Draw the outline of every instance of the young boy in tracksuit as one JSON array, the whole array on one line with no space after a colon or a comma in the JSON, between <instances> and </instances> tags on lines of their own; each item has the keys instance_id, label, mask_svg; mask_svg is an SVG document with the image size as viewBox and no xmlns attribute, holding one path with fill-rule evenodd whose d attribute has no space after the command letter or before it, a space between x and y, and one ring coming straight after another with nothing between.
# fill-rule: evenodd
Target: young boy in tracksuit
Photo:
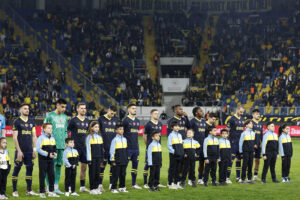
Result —
<instances>
[{"instance_id":1,"label":"young boy in tracksuit","mask_svg":"<svg viewBox=\"0 0 300 200\"><path fill-rule=\"evenodd\" d=\"M7 142L5 137L1 137L0 140L0 199L8 199L8 198L5 193L6 193L7 179L7 177L10 171L11 166L9 162L10 161L9 156L9 154L6 148L7 146Z\"/></svg>"},{"instance_id":2,"label":"young boy in tracksuit","mask_svg":"<svg viewBox=\"0 0 300 200\"><path fill-rule=\"evenodd\" d=\"M232 160L231 159L231 147L229 139L228 141L229 133L227 129L222 129L221 132L221 137L219 140L220 157L219 168L219 183L222 187L223 186L227 185L226 181L226 177L227 169L230 165Z\"/></svg>"},{"instance_id":3,"label":"young boy in tracksuit","mask_svg":"<svg viewBox=\"0 0 300 200\"><path fill-rule=\"evenodd\" d=\"M38 153L39 163L39 173L40 193L40 197L42 198L46 198L45 193L45 179L46 175L48 176L49 186L49 192L48 197L60 197L55 193L54 192L54 161L53 159L57 156L56 151L56 143L54 138L51 133L52 133L52 124L50 123L44 123L42 126L42 134L37 140L36 148Z\"/></svg>"},{"instance_id":4,"label":"young boy in tracksuit","mask_svg":"<svg viewBox=\"0 0 300 200\"><path fill-rule=\"evenodd\" d=\"M72 138L67 138L65 139L66 147L68 147L64 150L63 155L63 161L65 165L65 196L70 196L69 189L71 186L71 196L79 196L75 191L76 179L76 175L77 167L79 159L79 154L77 150L75 149L74 148L74 139Z\"/></svg>"},{"instance_id":5,"label":"young boy in tracksuit","mask_svg":"<svg viewBox=\"0 0 300 200\"><path fill-rule=\"evenodd\" d=\"M246 128L246 129L241 135L239 143L239 151L241 154L243 159L242 172L242 180L241 184L246 184L245 180L246 176L246 170L248 170L248 175L247 173L248 179L247 183L254 184L254 182L252 179L252 172L253 162L255 139L255 132L251 129L253 128L253 124L252 120L248 119L249 120L246 120L244 124Z\"/></svg>"},{"instance_id":6,"label":"young boy in tracksuit","mask_svg":"<svg viewBox=\"0 0 300 200\"><path fill-rule=\"evenodd\" d=\"M98 195L102 193L98 188L98 187L100 180L100 167L103 162L104 158L103 138L100 134L99 122L97 121L92 121L90 124L87 137L86 138L86 145L87 161L89 165L89 172L90 190L90 194L94 195Z\"/></svg>"},{"instance_id":7,"label":"young boy in tracksuit","mask_svg":"<svg viewBox=\"0 0 300 200\"><path fill-rule=\"evenodd\" d=\"M160 191L160 189L158 188L160 177L160 169L162 165L162 154L160 142L160 133L158 132L154 132L150 135L152 135L152 141L148 147L147 151L148 161L148 165L150 168L150 175L148 184L149 188L149 191Z\"/></svg>"},{"instance_id":8,"label":"young boy in tracksuit","mask_svg":"<svg viewBox=\"0 0 300 200\"><path fill-rule=\"evenodd\" d=\"M262 146L262 151L264 162L263 170L262 175L262 183L265 184L266 182L266 177L268 170L269 166L270 168L270 169L272 177L272 181L275 183L279 183L279 182L276 178L275 168L277 156L278 154L278 137L276 133L274 132L275 128L275 127L274 123L270 122L268 122L267 125L267 130L263 137Z\"/></svg>"},{"instance_id":9,"label":"young boy in tracksuit","mask_svg":"<svg viewBox=\"0 0 300 200\"><path fill-rule=\"evenodd\" d=\"M127 192L125 185L126 173L126 169L128 164L127 143L127 139L123 136L124 130L124 129L123 125L122 125L117 124L115 128L116 133L116 137L112 140L110 148L110 159L112 167L112 184L111 191L112 193ZM117 189L117 185L119 179L119 192Z\"/></svg>"},{"instance_id":10,"label":"young boy in tracksuit","mask_svg":"<svg viewBox=\"0 0 300 200\"><path fill-rule=\"evenodd\" d=\"M279 148L280 154L282 158L282 181L283 183L288 182L290 182L289 174L290 172L291 163L291 159L293 155L293 148L291 138L289 134L289 129L291 128L285 124L284 124L280 126L279 131Z\"/></svg>"},{"instance_id":11,"label":"young boy in tracksuit","mask_svg":"<svg viewBox=\"0 0 300 200\"><path fill-rule=\"evenodd\" d=\"M186 177L189 171L189 177L192 182L192 187L197 187L197 185L195 181L196 180L195 173L195 162L199 156L200 154L200 145L197 141L193 139L194 135L194 131L192 129L188 129L186 134L186 138L183 142L184 153L183 166L182 182L181 185L182 187L186 187L185 186Z\"/></svg>"},{"instance_id":12,"label":"young boy in tracksuit","mask_svg":"<svg viewBox=\"0 0 300 200\"><path fill-rule=\"evenodd\" d=\"M204 182L204 186L208 186L208 184L209 172L210 172L212 180L212 186L217 186L216 181L216 176L217 164L219 160L219 142L217 138L216 137L216 128L214 127L209 127L208 130L209 134L208 137L205 138L203 148L203 152L205 160L205 165Z\"/></svg>"},{"instance_id":13,"label":"young boy in tracksuit","mask_svg":"<svg viewBox=\"0 0 300 200\"><path fill-rule=\"evenodd\" d=\"M168 175L168 183L169 189L183 189L180 185L180 175L179 177L180 169L180 164L182 163L184 154L183 144L182 135L177 131L179 131L179 127L178 123L174 121L175 122L171 122L170 126L172 130L168 137L167 143L167 147L169 151L169 157L170 161Z\"/></svg>"}]
</instances>

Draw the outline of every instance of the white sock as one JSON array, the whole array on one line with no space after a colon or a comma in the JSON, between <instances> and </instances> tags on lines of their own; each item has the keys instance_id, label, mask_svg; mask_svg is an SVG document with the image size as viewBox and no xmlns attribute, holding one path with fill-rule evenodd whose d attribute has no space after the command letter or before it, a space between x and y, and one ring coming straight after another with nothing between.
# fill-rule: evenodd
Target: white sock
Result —
<instances>
[{"instance_id":1,"label":"white sock","mask_svg":"<svg viewBox=\"0 0 300 200\"><path fill-rule=\"evenodd\" d=\"M58 185L55 184L54 187L55 191L56 190L58 189Z\"/></svg>"}]
</instances>

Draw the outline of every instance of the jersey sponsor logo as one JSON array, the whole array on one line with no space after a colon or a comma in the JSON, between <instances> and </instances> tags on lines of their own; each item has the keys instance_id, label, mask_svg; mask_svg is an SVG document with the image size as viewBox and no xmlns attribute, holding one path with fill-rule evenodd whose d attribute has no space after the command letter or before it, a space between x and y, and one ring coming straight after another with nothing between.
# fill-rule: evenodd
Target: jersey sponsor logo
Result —
<instances>
[{"instance_id":1,"label":"jersey sponsor logo","mask_svg":"<svg viewBox=\"0 0 300 200\"><path fill-rule=\"evenodd\" d=\"M105 128L105 132L113 132L116 131L112 128Z\"/></svg>"},{"instance_id":2,"label":"jersey sponsor logo","mask_svg":"<svg viewBox=\"0 0 300 200\"><path fill-rule=\"evenodd\" d=\"M116 122L113 122L114 127L116 124Z\"/></svg>"},{"instance_id":3,"label":"jersey sponsor logo","mask_svg":"<svg viewBox=\"0 0 300 200\"><path fill-rule=\"evenodd\" d=\"M130 129L130 132L133 133L138 133L139 130L137 129L132 129L134 128Z\"/></svg>"},{"instance_id":4,"label":"jersey sponsor logo","mask_svg":"<svg viewBox=\"0 0 300 200\"><path fill-rule=\"evenodd\" d=\"M31 129L33 126L33 124L30 124Z\"/></svg>"},{"instance_id":5,"label":"jersey sponsor logo","mask_svg":"<svg viewBox=\"0 0 300 200\"><path fill-rule=\"evenodd\" d=\"M28 127L28 124L26 122L25 127Z\"/></svg>"},{"instance_id":6,"label":"jersey sponsor logo","mask_svg":"<svg viewBox=\"0 0 300 200\"><path fill-rule=\"evenodd\" d=\"M64 124L56 124L56 128L64 128Z\"/></svg>"},{"instance_id":7,"label":"jersey sponsor logo","mask_svg":"<svg viewBox=\"0 0 300 200\"><path fill-rule=\"evenodd\" d=\"M88 123L86 123L86 127L88 127Z\"/></svg>"},{"instance_id":8,"label":"jersey sponsor logo","mask_svg":"<svg viewBox=\"0 0 300 200\"><path fill-rule=\"evenodd\" d=\"M22 130L21 134L22 132L22 135L30 135L31 133L31 129L30 131L28 130Z\"/></svg>"},{"instance_id":9,"label":"jersey sponsor logo","mask_svg":"<svg viewBox=\"0 0 300 200\"><path fill-rule=\"evenodd\" d=\"M80 124L83 126L84 126L84 123Z\"/></svg>"},{"instance_id":10,"label":"jersey sponsor logo","mask_svg":"<svg viewBox=\"0 0 300 200\"><path fill-rule=\"evenodd\" d=\"M87 132L87 130L83 129L78 129L78 133L86 134Z\"/></svg>"}]
</instances>

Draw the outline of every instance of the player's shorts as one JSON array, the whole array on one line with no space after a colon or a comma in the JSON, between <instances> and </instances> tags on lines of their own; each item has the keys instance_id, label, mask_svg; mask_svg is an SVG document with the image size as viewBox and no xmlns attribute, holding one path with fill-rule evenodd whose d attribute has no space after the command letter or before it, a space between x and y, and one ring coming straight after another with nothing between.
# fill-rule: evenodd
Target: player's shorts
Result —
<instances>
[{"instance_id":1,"label":"player's shorts","mask_svg":"<svg viewBox=\"0 0 300 200\"><path fill-rule=\"evenodd\" d=\"M57 156L58 157L54 158L54 165L57 166L62 166L63 164L63 154L64 150L62 149L58 149L56 150Z\"/></svg>"},{"instance_id":2,"label":"player's shorts","mask_svg":"<svg viewBox=\"0 0 300 200\"><path fill-rule=\"evenodd\" d=\"M255 149L254 158L260 159L261 157L261 150L263 149L259 148L257 148Z\"/></svg>"},{"instance_id":3,"label":"player's shorts","mask_svg":"<svg viewBox=\"0 0 300 200\"><path fill-rule=\"evenodd\" d=\"M240 160L241 158L241 156L239 150L239 145L237 144L231 144L231 149L232 159L236 158Z\"/></svg>"},{"instance_id":4,"label":"player's shorts","mask_svg":"<svg viewBox=\"0 0 300 200\"><path fill-rule=\"evenodd\" d=\"M21 167L23 164L24 162L24 165L28 166L32 166L34 165L33 161L33 157L32 156L33 152L23 152L23 160L20 162L16 160L17 158L18 153L19 152L15 151L15 155L14 160L15 165Z\"/></svg>"},{"instance_id":5,"label":"player's shorts","mask_svg":"<svg viewBox=\"0 0 300 200\"><path fill-rule=\"evenodd\" d=\"M79 148L77 149L79 156L79 162L86 164L88 163L87 160L87 156L86 149L84 148Z\"/></svg>"},{"instance_id":6,"label":"player's shorts","mask_svg":"<svg viewBox=\"0 0 300 200\"><path fill-rule=\"evenodd\" d=\"M139 159L139 150L137 149L138 150L133 150L127 149L128 160L134 161L138 161Z\"/></svg>"},{"instance_id":7,"label":"player's shorts","mask_svg":"<svg viewBox=\"0 0 300 200\"><path fill-rule=\"evenodd\" d=\"M111 164L110 159L110 155L109 151L105 151L104 153L104 157L103 164L105 165L108 164L106 163Z\"/></svg>"}]
</instances>

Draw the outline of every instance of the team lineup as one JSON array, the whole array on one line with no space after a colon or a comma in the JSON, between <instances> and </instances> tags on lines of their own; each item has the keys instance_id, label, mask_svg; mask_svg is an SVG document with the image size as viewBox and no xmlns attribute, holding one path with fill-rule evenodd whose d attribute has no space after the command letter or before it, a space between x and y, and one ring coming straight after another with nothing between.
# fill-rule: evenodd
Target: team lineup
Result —
<instances>
[{"instance_id":1,"label":"team lineup","mask_svg":"<svg viewBox=\"0 0 300 200\"><path fill-rule=\"evenodd\" d=\"M136 104L128 104L127 109L128 114L121 122L116 116L117 110L116 106L110 106L105 114L95 121L90 121L86 116L86 104L81 102L77 104L77 115L68 122L68 118L65 114L67 103L64 99L59 99L56 104L56 109L47 115L42 126L42 135L36 138L35 121L29 117L29 105L25 104L20 105L20 116L13 122L13 140L16 151L13 162L9 159L5 134L0 137L0 199L7 199L6 192L6 185L11 166L14 161L14 166L12 175L13 197L18 197L18 176L23 164L26 168L27 195L38 196L45 198L47 193L48 197L71 196L80 196L76 191L77 166L79 166L80 192L88 192L92 195L99 195L105 192L103 181L105 168L109 166L109 189L112 193L127 192L125 183L127 166L131 160L131 188L139 190L143 188L137 184L139 157L138 131L141 124L136 115ZM254 184L257 180L266 185L266 176L270 167L272 182L279 183L276 177L275 170L276 159L280 156L282 160L282 182L290 182L289 175L293 150L289 128L285 123L281 125L277 135L275 131L275 123L267 122L267 131L263 134L263 127L260 121L260 112L256 108L252 112L252 119L243 120L244 107L237 107L235 113L226 123L227 128L221 130L221 139L216 138L217 130L215 124L217 117L214 113L209 113L205 120L203 111L200 107L196 107L192 110L194 117L190 121L180 105L173 106L174 116L168 121L167 136L167 147L169 154L168 185L164 186L160 182L160 170L162 166L162 151L161 136L162 124L159 120L159 111L153 108L150 113L151 119L144 127L143 141L146 145L145 165L143 174L144 188L150 191L160 191L160 188L167 187L172 190L183 189L188 185L195 187L199 185L209 186L209 174L212 186L225 186L232 183L231 178L231 168L235 161L236 181L242 184ZM36 193L31 189L34 158L38 158L40 192ZM59 188L63 164L65 168L65 183L64 192ZM258 174L261 156L264 162L260 179ZM86 188L87 169L90 187ZM199 166L197 170L194 168L199 160ZM217 167L220 179L217 182ZM254 177L252 171L254 163ZM194 172L198 171L198 178Z\"/></svg>"}]
</instances>

